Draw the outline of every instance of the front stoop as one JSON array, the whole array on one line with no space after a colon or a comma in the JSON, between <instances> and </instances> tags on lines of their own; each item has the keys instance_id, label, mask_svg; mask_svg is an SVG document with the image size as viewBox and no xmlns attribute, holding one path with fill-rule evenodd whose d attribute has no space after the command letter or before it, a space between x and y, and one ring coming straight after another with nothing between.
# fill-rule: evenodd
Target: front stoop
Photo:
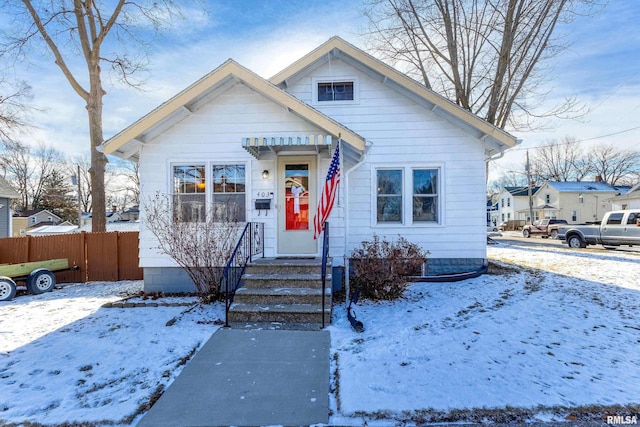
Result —
<instances>
[{"instance_id":1,"label":"front stoop","mask_svg":"<svg viewBox=\"0 0 640 427\"><path fill-rule=\"evenodd\" d=\"M276 322L290 325L321 324L324 315L325 326L331 323L331 259L327 264L326 288L324 293L325 303L324 314L322 310L322 296L321 259L290 259L264 258L248 264L242 279L243 286L237 290L229 314L229 321L235 324Z\"/></svg>"}]
</instances>

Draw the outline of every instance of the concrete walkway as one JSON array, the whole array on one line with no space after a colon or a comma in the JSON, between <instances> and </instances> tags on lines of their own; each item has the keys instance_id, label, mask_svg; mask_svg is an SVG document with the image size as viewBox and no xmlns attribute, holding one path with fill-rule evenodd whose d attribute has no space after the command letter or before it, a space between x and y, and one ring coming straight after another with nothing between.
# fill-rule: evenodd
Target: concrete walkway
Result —
<instances>
[{"instance_id":1,"label":"concrete walkway","mask_svg":"<svg viewBox=\"0 0 640 427\"><path fill-rule=\"evenodd\" d=\"M328 422L329 389L330 337L328 331L257 330L219 329L209 340L139 423L138 427L163 427L258 426L273 425L292 426L304 426Z\"/></svg>"}]
</instances>

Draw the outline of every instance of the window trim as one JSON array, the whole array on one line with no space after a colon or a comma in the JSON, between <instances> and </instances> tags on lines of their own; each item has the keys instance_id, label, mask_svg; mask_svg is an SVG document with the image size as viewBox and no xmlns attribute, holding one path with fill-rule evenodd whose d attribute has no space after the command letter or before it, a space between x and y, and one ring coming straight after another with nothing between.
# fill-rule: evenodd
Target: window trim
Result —
<instances>
[{"instance_id":1,"label":"window trim","mask_svg":"<svg viewBox=\"0 0 640 427\"><path fill-rule=\"evenodd\" d=\"M312 105L329 105L334 106L360 104L359 94L360 88L358 76L338 76L336 77L317 77L312 79ZM346 83L351 81L353 84L353 100L343 100L323 101L319 101L318 96L318 85L322 83Z\"/></svg>"},{"instance_id":2,"label":"window trim","mask_svg":"<svg viewBox=\"0 0 640 427\"><path fill-rule=\"evenodd\" d=\"M175 194L173 168L177 166L183 166L204 165L205 169L205 207L210 208L213 202L212 169L214 165L242 165L245 169L245 190L244 194L245 202L245 216L244 220L238 222L243 223L250 221L252 208L249 197L251 193L251 183L252 179L250 165L252 164L246 159L210 160L187 160L181 159L179 160L172 160L168 161L167 176L167 181L166 188L173 207L173 198ZM242 194L240 193L232 193L235 194Z\"/></svg>"}]
</instances>

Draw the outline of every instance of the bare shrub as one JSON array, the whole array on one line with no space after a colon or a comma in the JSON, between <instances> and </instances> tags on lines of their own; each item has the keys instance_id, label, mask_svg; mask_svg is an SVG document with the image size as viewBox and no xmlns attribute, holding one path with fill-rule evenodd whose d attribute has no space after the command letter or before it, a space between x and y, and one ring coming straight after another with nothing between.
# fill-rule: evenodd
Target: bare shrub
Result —
<instances>
[{"instance_id":1,"label":"bare shrub","mask_svg":"<svg viewBox=\"0 0 640 427\"><path fill-rule=\"evenodd\" d=\"M394 242L390 242L374 235L372 241L363 241L360 246L351 253L351 263L355 276L353 280L355 287L361 289L361 297L376 301L381 300L393 300L401 297L408 284L408 277L421 274L422 265L426 262L429 252L422 249L417 245L408 241L401 236Z\"/></svg>"},{"instance_id":2,"label":"bare shrub","mask_svg":"<svg viewBox=\"0 0 640 427\"><path fill-rule=\"evenodd\" d=\"M189 220L184 220L179 209L174 209L174 204L170 195L158 193L154 197L147 199L144 204L145 220L145 226L153 233L159 244L157 248L160 253L168 255L181 267L185 270L195 285L197 291L203 300L214 300L220 297L220 285L224 267L231 255L236 245L241 228L236 216L226 215L217 215L209 208L205 214ZM231 205L227 211L232 212ZM218 203L217 210L221 208Z\"/></svg>"}]
</instances>

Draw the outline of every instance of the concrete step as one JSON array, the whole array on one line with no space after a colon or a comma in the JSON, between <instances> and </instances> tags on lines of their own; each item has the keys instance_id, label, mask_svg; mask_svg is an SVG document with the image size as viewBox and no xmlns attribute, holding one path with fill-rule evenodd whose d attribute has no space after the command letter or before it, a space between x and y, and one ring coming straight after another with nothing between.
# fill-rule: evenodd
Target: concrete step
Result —
<instances>
[{"instance_id":1,"label":"concrete step","mask_svg":"<svg viewBox=\"0 0 640 427\"><path fill-rule=\"evenodd\" d=\"M245 273L242 279L244 288L277 288L290 287L313 288L320 289L322 286L321 274L279 274L257 273ZM331 275L326 275L326 287L331 288Z\"/></svg>"},{"instance_id":2,"label":"concrete step","mask_svg":"<svg viewBox=\"0 0 640 427\"><path fill-rule=\"evenodd\" d=\"M268 258L262 258L264 259L259 259L247 265L245 273L252 274L311 274L320 273L322 264L321 259L290 259ZM327 272L330 273L332 263L330 258L327 263Z\"/></svg>"},{"instance_id":3,"label":"concrete step","mask_svg":"<svg viewBox=\"0 0 640 427\"><path fill-rule=\"evenodd\" d=\"M283 287L281 288L240 288L235 292L234 302L252 304L322 304L322 290L319 288L312 289L306 288L299 288ZM327 288L325 291L325 304L331 304L331 291Z\"/></svg>"},{"instance_id":4,"label":"concrete step","mask_svg":"<svg viewBox=\"0 0 640 427\"><path fill-rule=\"evenodd\" d=\"M318 304L251 304L235 303L230 307L229 316L229 321L234 323L243 322L275 322L298 323L317 323L322 322L322 307ZM331 306L325 307L324 316L326 324L330 324L331 312Z\"/></svg>"}]
</instances>

